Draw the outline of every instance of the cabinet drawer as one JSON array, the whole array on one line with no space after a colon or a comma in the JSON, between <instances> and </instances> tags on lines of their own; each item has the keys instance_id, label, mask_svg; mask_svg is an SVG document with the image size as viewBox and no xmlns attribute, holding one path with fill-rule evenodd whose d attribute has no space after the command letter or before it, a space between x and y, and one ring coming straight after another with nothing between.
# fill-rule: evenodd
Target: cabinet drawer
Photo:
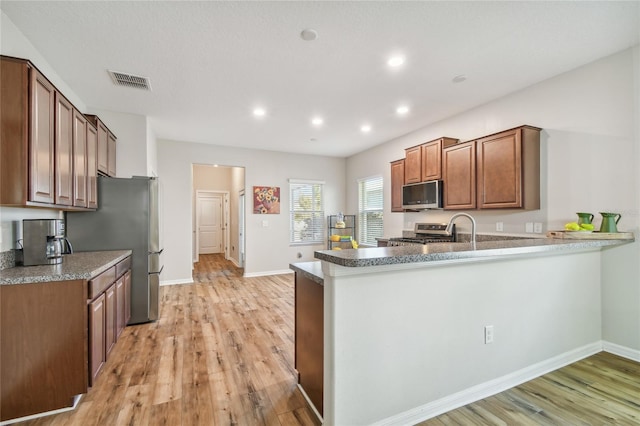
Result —
<instances>
[{"instance_id":1,"label":"cabinet drawer","mask_svg":"<svg viewBox=\"0 0 640 426\"><path fill-rule=\"evenodd\" d=\"M106 271L89 281L89 292L88 299L92 300L99 295L116 280L116 266L113 266Z\"/></svg>"},{"instance_id":2,"label":"cabinet drawer","mask_svg":"<svg viewBox=\"0 0 640 426\"><path fill-rule=\"evenodd\" d=\"M115 267L116 268L115 277L117 278L123 275L127 270L131 269L131 258L130 256L118 263Z\"/></svg>"}]
</instances>

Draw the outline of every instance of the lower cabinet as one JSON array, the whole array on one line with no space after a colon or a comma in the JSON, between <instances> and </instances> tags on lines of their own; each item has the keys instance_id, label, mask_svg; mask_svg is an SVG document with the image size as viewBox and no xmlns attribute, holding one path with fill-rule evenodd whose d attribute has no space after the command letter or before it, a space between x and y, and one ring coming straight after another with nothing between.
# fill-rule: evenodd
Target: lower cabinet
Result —
<instances>
[{"instance_id":1,"label":"lower cabinet","mask_svg":"<svg viewBox=\"0 0 640 426\"><path fill-rule=\"evenodd\" d=\"M130 298L131 278L130 265L131 259L127 258L108 270L93 279L89 283L89 295L90 299L88 304L89 318L89 386L93 386L110 354L130 317Z\"/></svg>"}]
</instances>

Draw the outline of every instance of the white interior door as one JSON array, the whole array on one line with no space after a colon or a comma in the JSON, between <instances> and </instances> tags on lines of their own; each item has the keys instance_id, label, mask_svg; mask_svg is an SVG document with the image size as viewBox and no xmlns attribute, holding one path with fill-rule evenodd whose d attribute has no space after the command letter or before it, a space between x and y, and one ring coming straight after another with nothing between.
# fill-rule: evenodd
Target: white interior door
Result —
<instances>
[{"instance_id":1,"label":"white interior door","mask_svg":"<svg viewBox=\"0 0 640 426\"><path fill-rule=\"evenodd\" d=\"M204 254L219 253L223 252L223 199L221 195L212 195L208 196L198 196L198 229L199 253Z\"/></svg>"}]
</instances>

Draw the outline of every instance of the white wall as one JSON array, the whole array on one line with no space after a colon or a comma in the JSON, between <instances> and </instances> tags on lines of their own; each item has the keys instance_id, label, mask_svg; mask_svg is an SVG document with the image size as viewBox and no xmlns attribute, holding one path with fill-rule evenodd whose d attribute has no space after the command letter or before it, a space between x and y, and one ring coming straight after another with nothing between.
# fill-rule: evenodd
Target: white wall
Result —
<instances>
[{"instance_id":1,"label":"white wall","mask_svg":"<svg viewBox=\"0 0 640 426\"><path fill-rule=\"evenodd\" d=\"M158 172L164 183L164 228L165 268L163 274L163 283L190 282L192 265L191 260L192 235L191 176L192 164L215 164L245 168L245 188L247 195L246 220L246 256L245 275L257 275L288 271L288 264L298 261L313 260L313 252L326 246L318 245L293 246L289 244L289 205L288 178L324 180L325 211L327 215L344 210L345 200L344 186L345 174L345 160L340 158L301 155L242 149L195 143L158 140ZM253 215L250 196L253 186L279 186L281 190L281 213L276 215ZM267 221L267 226L262 226L263 221Z\"/></svg>"},{"instance_id":2,"label":"white wall","mask_svg":"<svg viewBox=\"0 0 640 426\"><path fill-rule=\"evenodd\" d=\"M495 221L504 222L504 233L523 234L525 222L542 222L544 230L562 228L565 222L576 219L575 211L594 212L596 228L600 223L600 212L617 211L623 215L618 225L619 230L637 232L640 224L640 123L640 81L639 48L637 46L527 88L351 157L347 161L347 209L357 209L357 179L377 174L383 174L385 186L384 232L386 236L399 236L403 229L411 229L415 221L447 221L452 212L436 211L416 213L390 213L390 171L389 162L404 157L404 149L443 136L457 137L463 141L524 124L541 127L541 209L536 211L470 211L477 219L479 232L495 233ZM603 254L603 340L640 352L640 261L640 243L623 247ZM469 224L461 220L458 229L469 230Z\"/></svg>"}]
</instances>

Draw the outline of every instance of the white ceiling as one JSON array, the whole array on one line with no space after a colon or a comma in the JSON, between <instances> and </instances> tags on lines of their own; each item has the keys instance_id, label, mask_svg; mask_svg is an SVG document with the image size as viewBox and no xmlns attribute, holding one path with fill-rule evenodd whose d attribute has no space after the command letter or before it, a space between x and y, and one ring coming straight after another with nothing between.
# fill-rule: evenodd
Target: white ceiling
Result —
<instances>
[{"instance_id":1,"label":"white ceiling","mask_svg":"<svg viewBox=\"0 0 640 426\"><path fill-rule=\"evenodd\" d=\"M2 1L0 7L88 107L147 115L158 138L281 151L336 156L347 156L639 43L640 1L498 2L329 2L97 1ZM152 92L112 85L107 69L150 77ZM389 56L398 52L406 57L405 66L392 70L385 64ZM299 33L308 27L320 34L316 41L303 41ZM412 108L406 116L398 117L394 109L403 102ZM251 116L254 107L263 106L268 112L261 120ZM317 129L309 122L314 115L322 115L325 123ZM468 80L454 85L452 78L463 73ZM365 121L373 127L368 135L359 130Z\"/></svg>"}]
</instances>

